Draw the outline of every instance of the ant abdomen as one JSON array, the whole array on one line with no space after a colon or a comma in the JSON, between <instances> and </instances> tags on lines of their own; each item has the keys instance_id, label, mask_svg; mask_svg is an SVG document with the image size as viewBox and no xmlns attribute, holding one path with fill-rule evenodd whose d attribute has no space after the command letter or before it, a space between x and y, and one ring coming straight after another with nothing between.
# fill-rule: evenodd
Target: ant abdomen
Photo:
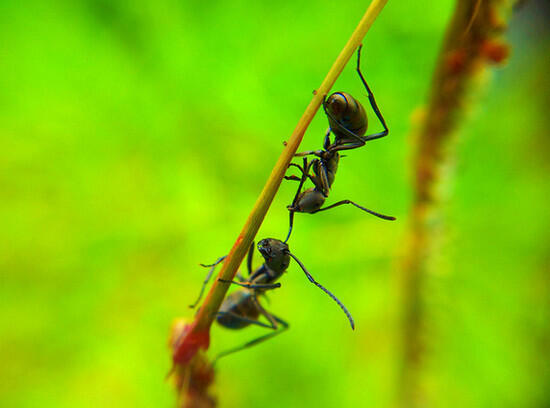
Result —
<instances>
[{"instance_id":1,"label":"ant abdomen","mask_svg":"<svg viewBox=\"0 0 550 408\"><path fill-rule=\"evenodd\" d=\"M220 308L219 313L216 319L219 324L230 329L240 329L246 327L251 324L247 319L256 320L259 316L259 311L254 303L251 292L243 290L233 292L225 299ZM242 319L239 317L245 317L246 319Z\"/></svg>"},{"instance_id":2,"label":"ant abdomen","mask_svg":"<svg viewBox=\"0 0 550 408\"><path fill-rule=\"evenodd\" d=\"M354 141L349 134L350 132L357 136L363 136L367 130L368 122L366 113L362 105L352 96L345 92L337 92L330 95L323 105L328 118L330 127L336 138L340 142L345 142Z\"/></svg>"}]
</instances>

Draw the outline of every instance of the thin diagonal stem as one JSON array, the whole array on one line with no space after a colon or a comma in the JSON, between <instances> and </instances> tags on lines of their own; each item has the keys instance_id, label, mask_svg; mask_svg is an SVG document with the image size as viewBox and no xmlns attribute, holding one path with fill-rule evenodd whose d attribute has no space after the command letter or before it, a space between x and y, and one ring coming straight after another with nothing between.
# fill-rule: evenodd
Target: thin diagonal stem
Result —
<instances>
[{"instance_id":1,"label":"thin diagonal stem","mask_svg":"<svg viewBox=\"0 0 550 408\"><path fill-rule=\"evenodd\" d=\"M208 394L208 388L213 379L213 370L209 364L203 364L206 360L200 349L206 350L209 345L209 330L229 287L235 276L239 266L248 251L290 164L300 144L306 130L332 86L355 51L361 43L365 35L387 2L387 0L372 0L365 14L331 68L303 114L277 162L234 245L228 255L202 306L191 324L179 325L173 332L172 344L173 354L173 367L171 372L175 373L175 381L179 396L179 405L187 406L214 406L215 402Z\"/></svg>"},{"instance_id":2,"label":"thin diagonal stem","mask_svg":"<svg viewBox=\"0 0 550 408\"><path fill-rule=\"evenodd\" d=\"M360 22L336 60L306 109L293 132L286 146L274 167L242 230L227 257L219 273L218 278L229 281L233 280L237 270L253 240L281 183L285 173L299 146L306 130L322 103L323 99L328 93L345 66L352 56L354 52L361 43L365 35L387 2L387 0L373 0ZM204 303L196 317L194 330L204 330L209 329L230 285L216 280L206 298Z\"/></svg>"}]
</instances>

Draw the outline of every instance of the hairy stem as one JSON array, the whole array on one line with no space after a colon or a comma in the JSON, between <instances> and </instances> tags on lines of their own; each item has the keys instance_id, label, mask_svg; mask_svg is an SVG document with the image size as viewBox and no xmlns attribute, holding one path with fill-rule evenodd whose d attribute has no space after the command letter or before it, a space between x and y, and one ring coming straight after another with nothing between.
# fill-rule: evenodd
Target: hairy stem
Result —
<instances>
[{"instance_id":1,"label":"hairy stem","mask_svg":"<svg viewBox=\"0 0 550 408\"><path fill-rule=\"evenodd\" d=\"M425 316L423 292L430 258L435 255L440 224L435 222L441 215L441 198L438 194L438 187L445 181L441 171L452 159L452 143L454 135L467 107L465 97L474 85L474 79L491 63L501 63L508 56L508 47L498 38L506 28L500 14L509 1L501 0L457 0L455 10L448 28L435 70L427 106L416 137L416 151L413 158L414 190L407 249L401 271L400 281L402 290L401 321L402 360L399 389L401 405L407 407L425 406L429 404L421 385L420 374L425 348Z\"/></svg>"}]
</instances>

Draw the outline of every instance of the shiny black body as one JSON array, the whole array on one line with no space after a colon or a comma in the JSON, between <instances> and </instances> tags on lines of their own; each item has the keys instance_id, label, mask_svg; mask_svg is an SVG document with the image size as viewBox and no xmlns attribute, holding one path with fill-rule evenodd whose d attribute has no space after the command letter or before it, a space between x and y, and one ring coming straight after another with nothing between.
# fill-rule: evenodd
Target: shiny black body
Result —
<instances>
[{"instance_id":1,"label":"shiny black body","mask_svg":"<svg viewBox=\"0 0 550 408\"><path fill-rule=\"evenodd\" d=\"M343 200L329 206L322 208L334 182L340 158L339 151L353 149L363 146L367 141L386 136L389 132L384 119L376 103L375 99L360 70L360 57L361 47L358 48L357 72L367 91L370 104L385 130L381 132L365 136L368 125L366 113L362 105L348 93L342 92L333 93L324 101L323 106L329 122L329 129L325 136L322 150L308 151L296 154L296 156L304 156L313 155L317 157L310 162L304 157L303 167L292 162L291 166L298 168L302 173L302 177L286 176L287 180L301 181L292 204L287 207L290 213L290 225L288 234L285 242L287 242L292 231L294 213L298 212L312 214L323 211L345 204L351 204L362 210L385 220L395 220L394 217L383 215L368 209L350 200ZM307 178L313 183L314 187L301 191ZM330 140L330 133L334 133L334 142ZM312 169L314 174L309 174Z\"/></svg>"},{"instance_id":2,"label":"shiny black body","mask_svg":"<svg viewBox=\"0 0 550 408\"><path fill-rule=\"evenodd\" d=\"M253 272L252 268L253 245L250 249L247 262L249 277L240 281L235 283L242 287L242 288L226 297L220 308L217 318L217 322L226 328L235 329L241 329L251 324L255 321L262 315L271 323L270 327L277 329L277 319L263 308L258 301L258 296L262 295L267 290L278 288L281 284L275 283L282 275L288 267L290 262L290 257L287 244L275 239L263 239L258 244L258 249L266 261Z\"/></svg>"},{"instance_id":3,"label":"shiny black body","mask_svg":"<svg viewBox=\"0 0 550 408\"><path fill-rule=\"evenodd\" d=\"M247 268L249 276L244 278L237 274L239 281L221 281L230 284L236 284L242 288L232 293L224 300L216 317L217 322L224 327L230 329L241 329L251 325L255 325L275 330L274 332L260 337L241 346L219 354L217 358L246 348L275 336L288 328L288 323L269 312L260 304L259 297L267 291L282 286L277 281L288 268L291 258L295 260L304 272L309 281L329 295L340 307L346 315L353 330L354 324L352 316L343 304L328 290L314 279L297 257L291 253L286 243L276 239L270 238L261 240L258 244L258 249L264 259L264 263L252 272L252 265L254 245L250 247L247 259ZM204 287L208 282L216 266L224 260L225 256L218 259L213 265L202 265L212 267L203 283L202 295ZM259 320L260 316L264 316L268 323L263 322ZM195 303L195 306L200 300L201 294Z\"/></svg>"}]
</instances>

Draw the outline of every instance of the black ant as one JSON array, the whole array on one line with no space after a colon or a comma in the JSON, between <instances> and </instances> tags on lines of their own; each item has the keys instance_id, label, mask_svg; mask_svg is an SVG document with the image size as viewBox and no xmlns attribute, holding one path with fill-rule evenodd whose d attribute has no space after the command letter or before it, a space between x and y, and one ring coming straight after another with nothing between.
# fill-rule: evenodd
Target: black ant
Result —
<instances>
[{"instance_id":1,"label":"black ant","mask_svg":"<svg viewBox=\"0 0 550 408\"><path fill-rule=\"evenodd\" d=\"M383 126L384 131L364 136L368 126L368 121L365 110L360 102L359 102L349 94L344 92L336 92L330 95L323 103L323 108L327 116L330 128L325 137L324 146L325 150L337 151L354 149L362 146L368 141L380 138L389 135L389 130L375 100L375 98L362 73L360 66L362 45L358 47L357 56L357 63L356 70L364 87L365 87L370 104L377 117ZM329 139L330 131L334 132L335 140L332 145ZM304 152L299 155L316 154L316 152Z\"/></svg>"},{"instance_id":2,"label":"black ant","mask_svg":"<svg viewBox=\"0 0 550 408\"><path fill-rule=\"evenodd\" d=\"M340 157L339 151L355 149L362 146L368 141L386 136L389 132L385 121L376 103L374 96L361 72L360 63L361 45L357 53L357 65L356 70L367 92L370 104L385 130L380 132L364 136L368 126L368 122L365 110L361 104L349 94L344 92L337 92L330 95L323 103L323 107L329 122L329 128L325 136L322 150L308 151L299 153L295 156L303 156L313 155L318 157L309 162L304 156L302 167L292 162L290 166L296 167L302 172L302 177L290 176L285 176L285 180L301 181L292 204L287 207L290 212L290 225L288 234L285 242L287 242L292 232L294 212L298 212L311 214L330 209L345 204L351 204L362 210L385 220L395 220L395 217L383 215L361 206L350 200L343 200L321 209L334 181ZM304 183L308 178L313 182L314 187L301 192ZM329 141L331 131L334 135L334 142ZM309 174L312 168L314 174Z\"/></svg>"},{"instance_id":3,"label":"black ant","mask_svg":"<svg viewBox=\"0 0 550 408\"><path fill-rule=\"evenodd\" d=\"M353 330L354 328L354 321L349 311L331 292L315 280L298 258L290 252L287 244L277 239L269 238L260 241L257 246L265 262L254 271L252 269L252 261L254 249L253 242L249 250L247 260L248 278L244 279L238 274L239 282L233 281L219 280L222 282L235 284L243 288L230 294L222 303L216 319L219 324L230 329L241 329L252 324L271 329L276 331L250 341L243 345L220 353L215 360L232 353L242 350L278 335L289 327L288 323L269 312L259 303L258 296L264 295L267 290L279 288L281 284L276 282L288 268L291 257L295 260L304 272L309 281L325 292L337 303L347 316ZM214 264L202 266L212 267L202 287L207 283L216 266L224 260L226 256L219 258ZM261 314L269 323L264 323L258 320Z\"/></svg>"}]
</instances>

